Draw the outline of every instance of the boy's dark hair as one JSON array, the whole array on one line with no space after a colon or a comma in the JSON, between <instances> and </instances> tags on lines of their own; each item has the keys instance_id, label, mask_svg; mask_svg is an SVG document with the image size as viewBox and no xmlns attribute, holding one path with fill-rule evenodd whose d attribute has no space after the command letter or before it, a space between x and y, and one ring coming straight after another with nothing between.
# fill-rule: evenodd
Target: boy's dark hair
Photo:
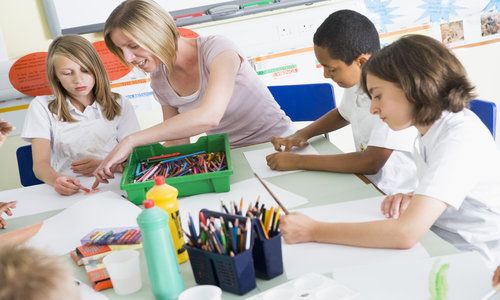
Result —
<instances>
[{"instance_id":1,"label":"boy's dark hair","mask_svg":"<svg viewBox=\"0 0 500 300\"><path fill-rule=\"evenodd\" d=\"M471 99L475 97L473 92L474 87L467 78L465 69L460 62L446 46L431 37L420 35L407 35L387 46L368 60L363 66L362 72L361 85L366 93L369 94L367 87L366 78L368 73L381 79L392 83L402 89L407 99L414 107L414 122L418 125L430 125L440 118L443 110L457 112L467 107Z\"/></svg>"},{"instance_id":2,"label":"boy's dark hair","mask_svg":"<svg viewBox=\"0 0 500 300\"><path fill-rule=\"evenodd\" d=\"M358 57L363 54L373 54L380 50L380 42L377 30L372 22L365 16L357 12L350 10L340 10L331 14L319 27L316 31L313 38L314 45L327 49L331 58L340 60L349 65Z\"/></svg>"}]
</instances>

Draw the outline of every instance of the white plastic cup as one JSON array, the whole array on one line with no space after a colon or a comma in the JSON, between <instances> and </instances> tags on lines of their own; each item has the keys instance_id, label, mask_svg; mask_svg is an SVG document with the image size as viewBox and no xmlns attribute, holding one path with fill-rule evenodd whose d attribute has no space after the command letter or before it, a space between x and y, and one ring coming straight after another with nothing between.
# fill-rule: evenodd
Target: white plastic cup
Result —
<instances>
[{"instance_id":1,"label":"white plastic cup","mask_svg":"<svg viewBox=\"0 0 500 300\"><path fill-rule=\"evenodd\" d=\"M222 291L218 286L210 285L198 285L185 290L180 294L178 300L197 300L201 299L206 300L221 300Z\"/></svg>"},{"instance_id":2,"label":"white plastic cup","mask_svg":"<svg viewBox=\"0 0 500 300\"><path fill-rule=\"evenodd\" d=\"M109 275L116 294L121 295L125 295L133 293L141 289L142 283L139 259L139 252L132 250L123 250L119 251L113 251L102 259Z\"/></svg>"}]
</instances>

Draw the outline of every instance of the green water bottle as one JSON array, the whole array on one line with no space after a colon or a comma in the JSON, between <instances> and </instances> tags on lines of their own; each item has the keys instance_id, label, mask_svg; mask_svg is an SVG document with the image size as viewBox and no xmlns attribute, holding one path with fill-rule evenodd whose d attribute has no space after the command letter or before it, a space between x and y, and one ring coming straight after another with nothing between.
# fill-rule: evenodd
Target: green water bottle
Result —
<instances>
[{"instance_id":1,"label":"green water bottle","mask_svg":"<svg viewBox=\"0 0 500 300\"><path fill-rule=\"evenodd\" d=\"M144 209L137 218L137 222L141 230L143 247L147 263L149 277L153 294L157 300L169 300L177 298L184 288L184 284L181 275L170 231L168 225L168 217L167 213L155 206L152 200L143 201Z\"/></svg>"}]
</instances>

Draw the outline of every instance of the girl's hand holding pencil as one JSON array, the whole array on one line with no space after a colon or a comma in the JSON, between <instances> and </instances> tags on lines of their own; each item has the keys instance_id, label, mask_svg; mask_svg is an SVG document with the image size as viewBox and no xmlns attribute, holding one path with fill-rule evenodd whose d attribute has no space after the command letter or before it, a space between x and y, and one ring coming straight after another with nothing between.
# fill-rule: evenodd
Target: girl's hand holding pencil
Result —
<instances>
[{"instance_id":1,"label":"girl's hand holding pencil","mask_svg":"<svg viewBox=\"0 0 500 300\"><path fill-rule=\"evenodd\" d=\"M72 195L76 193L80 190L81 190L87 194L92 192L94 191L98 191L98 189L90 189L85 187L81 185L80 181L76 178L67 176L60 176L58 177L57 177L53 184L54 188L59 194L67 196Z\"/></svg>"},{"instance_id":2,"label":"girl's hand holding pencil","mask_svg":"<svg viewBox=\"0 0 500 300\"><path fill-rule=\"evenodd\" d=\"M307 216L301 213L297 212L292 212L287 215L280 217L280 229L284 239L288 244L291 244L307 242L315 242L314 236L316 225L318 222Z\"/></svg>"},{"instance_id":3,"label":"girl's hand holding pencil","mask_svg":"<svg viewBox=\"0 0 500 300\"><path fill-rule=\"evenodd\" d=\"M59 194L67 196L72 195L76 193L80 190L80 185L81 187L79 180L73 177L65 176L60 176L55 179L55 180L53 184L54 188Z\"/></svg>"}]
</instances>

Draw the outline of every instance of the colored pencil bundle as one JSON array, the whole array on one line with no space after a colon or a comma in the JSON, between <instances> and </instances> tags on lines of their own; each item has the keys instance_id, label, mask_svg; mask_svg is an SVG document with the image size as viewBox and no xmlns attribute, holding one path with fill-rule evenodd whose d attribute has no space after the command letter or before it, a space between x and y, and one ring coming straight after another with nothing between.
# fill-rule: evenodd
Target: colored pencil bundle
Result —
<instances>
[{"instance_id":1,"label":"colored pencil bundle","mask_svg":"<svg viewBox=\"0 0 500 300\"><path fill-rule=\"evenodd\" d=\"M227 165L224 152L213 152L207 153L204 151L183 155L178 152L150 157L140 162L136 165L133 183L150 180L156 176L163 176L166 178L220 171L226 169Z\"/></svg>"},{"instance_id":2,"label":"colored pencil bundle","mask_svg":"<svg viewBox=\"0 0 500 300\"><path fill-rule=\"evenodd\" d=\"M260 203L260 197L259 195L254 206L251 201L244 216L252 218L258 219L264 234L267 239L275 235L279 232L279 225L280 207L271 207L270 209L266 209L264 203ZM229 209L222 200L221 202L221 211L225 213L243 216L243 211L244 203L243 198L241 198L238 206L235 201L230 201Z\"/></svg>"},{"instance_id":3,"label":"colored pencil bundle","mask_svg":"<svg viewBox=\"0 0 500 300\"><path fill-rule=\"evenodd\" d=\"M137 244L141 243L141 233L139 229L134 227L124 227L122 228L116 228L96 229L91 232L81 239L82 245L114 245L133 244Z\"/></svg>"},{"instance_id":4,"label":"colored pencil bundle","mask_svg":"<svg viewBox=\"0 0 500 300\"><path fill-rule=\"evenodd\" d=\"M251 221L248 217L243 223L239 218L215 217L210 217L206 218L203 212L199 212L199 235L196 229L190 214L189 217L188 223L189 233L184 231L189 240L188 243L191 247L196 247L206 251L226 255L234 256L246 250L250 249L251 237Z\"/></svg>"},{"instance_id":5,"label":"colored pencil bundle","mask_svg":"<svg viewBox=\"0 0 500 300\"><path fill-rule=\"evenodd\" d=\"M97 291L111 288L112 284L106 269L101 260L112 251L117 251L129 249L137 249L142 248L141 239L141 231L136 227L118 227L116 228L103 228L94 230L81 239L81 246L70 252L70 256L75 263L79 266L83 266L87 274L91 286Z\"/></svg>"}]
</instances>

